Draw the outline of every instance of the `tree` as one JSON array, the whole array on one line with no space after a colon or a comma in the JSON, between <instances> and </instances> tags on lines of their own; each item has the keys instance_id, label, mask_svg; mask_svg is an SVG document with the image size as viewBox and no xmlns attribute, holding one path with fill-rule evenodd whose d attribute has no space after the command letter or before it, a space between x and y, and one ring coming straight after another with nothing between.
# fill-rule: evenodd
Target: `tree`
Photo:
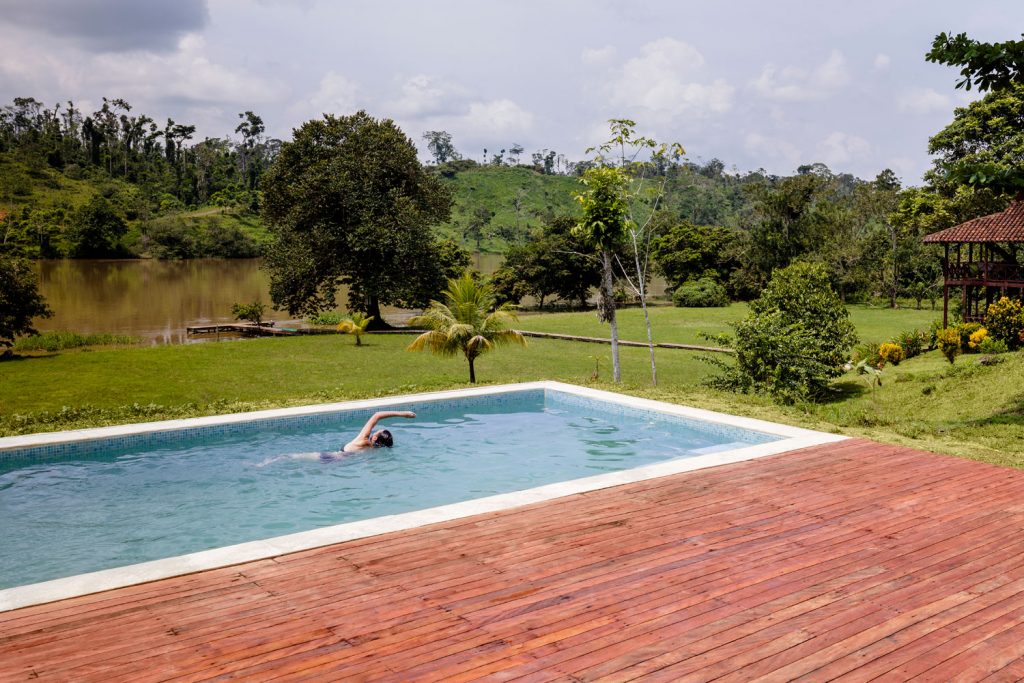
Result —
<instances>
[{"instance_id":1,"label":"tree","mask_svg":"<svg viewBox=\"0 0 1024 683\"><path fill-rule=\"evenodd\" d=\"M520 157L524 151L523 146L517 143L513 143L513 145L509 148L508 152L510 160L510 163L514 165L519 163Z\"/></svg>"},{"instance_id":2,"label":"tree","mask_svg":"<svg viewBox=\"0 0 1024 683\"><path fill-rule=\"evenodd\" d=\"M995 43L984 43L968 38L965 33L954 35L943 32L935 37L931 50L925 55L928 61L945 65L962 67L960 71L962 78L956 85L957 89L963 88L969 91L975 84L980 91L997 90L1017 84L1024 84L1024 40Z\"/></svg>"},{"instance_id":3,"label":"tree","mask_svg":"<svg viewBox=\"0 0 1024 683\"><path fill-rule=\"evenodd\" d=\"M35 317L46 318L52 316L52 312L47 305L44 298L38 291L38 277L32 264L27 260L7 255L0 255L0 346L10 347L17 336L36 333L32 323Z\"/></svg>"},{"instance_id":4,"label":"tree","mask_svg":"<svg viewBox=\"0 0 1024 683\"><path fill-rule=\"evenodd\" d=\"M572 217L558 217L551 221L523 245L510 247L501 266L491 277L491 282L500 301L517 304L525 295L536 298L541 309L549 296L585 306L591 288L600 285L601 273L598 258L571 232L576 222Z\"/></svg>"},{"instance_id":5,"label":"tree","mask_svg":"<svg viewBox=\"0 0 1024 683\"><path fill-rule=\"evenodd\" d=\"M349 308L374 317L373 327L384 327L380 312L382 303L412 308L423 307L443 286L444 270L452 264L443 262L442 255L451 255L433 235L432 226L449 218L452 196L440 180L427 173L417 159L415 146L390 119L378 120L361 111L353 115L308 121L295 130L293 141L285 144L263 179L263 212L273 236L266 254L266 266L271 275L271 296L276 304L294 314L313 314L333 307L338 284L349 284Z\"/></svg>"},{"instance_id":6,"label":"tree","mask_svg":"<svg viewBox=\"0 0 1024 683\"><path fill-rule=\"evenodd\" d=\"M593 162L600 167L609 163L608 154L617 153L619 168L626 176L627 182L621 189L626 215L624 226L624 238L629 249L630 269L617 259L626 281L641 303L646 325L652 381L652 385L657 385L657 376L652 329L647 302L647 284L649 280L650 250L656 224L654 220L660 209L668 177L667 168L677 163L685 151L679 143L660 144L652 138L637 135L635 131L636 122L628 119L610 119L609 124L612 138L587 152L597 152ZM640 153L650 153L650 161L637 161ZM653 182L653 176L660 176L660 182Z\"/></svg>"},{"instance_id":7,"label":"tree","mask_svg":"<svg viewBox=\"0 0 1024 683\"><path fill-rule=\"evenodd\" d=\"M439 165L452 161L461 160L461 156L452 143L452 136L446 131L425 131L422 138L427 141L427 147L434 158L435 163Z\"/></svg>"},{"instance_id":8,"label":"tree","mask_svg":"<svg viewBox=\"0 0 1024 683\"><path fill-rule=\"evenodd\" d=\"M506 306L495 308L495 298L490 284L476 282L468 273L459 278L450 280L445 295L445 303L433 301L423 315L410 319L410 326L425 328L429 330L420 335L407 347L407 351L429 350L437 355L452 356L462 353L468 362L470 382L476 383L475 366L476 358L498 346L514 343L526 347L525 337L517 331L508 327L518 319Z\"/></svg>"},{"instance_id":9,"label":"tree","mask_svg":"<svg viewBox=\"0 0 1024 683\"><path fill-rule=\"evenodd\" d=\"M580 181L587 188L575 196L582 206L583 217L578 226L578 234L599 252L602 266L602 277L599 291L598 312L599 320L610 323L613 379L616 383L621 382L621 370L618 345L618 336L614 292L614 253L623 245L628 221L627 213L628 209L625 197L629 181L625 169L608 166L593 166L585 171Z\"/></svg>"},{"instance_id":10,"label":"tree","mask_svg":"<svg viewBox=\"0 0 1024 683\"><path fill-rule=\"evenodd\" d=\"M979 189L987 188L998 194L1013 194L1024 189L1024 84L1016 84L991 93L965 107L956 108L952 122L929 139L928 152L936 156L934 169L925 176L941 191L948 194L958 185L970 185Z\"/></svg>"},{"instance_id":11,"label":"tree","mask_svg":"<svg viewBox=\"0 0 1024 683\"><path fill-rule=\"evenodd\" d=\"M236 320L243 320L255 325L258 334L261 332L261 325L265 310L265 305L258 300L247 304L237 303L233 304L231 311Z\"/></svg>"},{"instance_id":12,"label":"tree","mask_svg":"<svg viewBox=\"0 0 1024 683\"><path fill-rule=\"evenodd\" d=\"M128 227L124 219L107 199L97 195L84 205L75 213L68 235L70 255L76 258L92 258L116 255L120 251L118 242L127 233Z\"/></svg>"},{"instance_id":13,"label":"tree","mask_svg":"<svg viewBox=\"0 0 1024 683\"><path fill-rule=\"evenodd\" d=\"M656 227L657 236L652 239L651 254L658 270L665 278L669 286L674 289L689 280L709 277L721 283L728 282L730 273L737 265L731 257L733 245L737 242L737 233L724 227L712 226L697 226L685 220L674 220L663 215Z\"/></svg>"},{"instance_id":14,"label":"tree","mask_svg":"<svg viewBox=\"0 0 1024 683\"><path fill-rule=\"evenodd\" d=\"M741 391L761 391L785 403L822 397L826 392L830 381L844 373L843 367L857 338L847 310L830 286L827 272L822 265L801 262L775 272L759 298L751 303L748 317L734 325L736 360L734 365L715 359L709 359L727 372L711 380L712 385Z\"/></svg>"},{"instance_id":15,"label":"tree","mask_svg":"<svg viewBox=\"0 0 1024 683\"><path fill-rule=\"evenodd\" d=\"M366 333L368 327L373 319L357 311L352 313L349 319L345 320L338 324L337 330L344 334L352 334L355 338L355 346L362 346L361 339L362 335Z\"/></svg>"}]
</instances>

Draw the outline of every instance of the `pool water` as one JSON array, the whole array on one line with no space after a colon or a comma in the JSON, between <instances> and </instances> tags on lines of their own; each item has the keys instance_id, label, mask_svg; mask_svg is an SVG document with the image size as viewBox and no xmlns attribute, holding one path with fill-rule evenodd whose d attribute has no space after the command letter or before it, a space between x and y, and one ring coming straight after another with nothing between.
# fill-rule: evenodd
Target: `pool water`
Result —
<instances>
[{"instance_id":1,"label":"pool water","mask_svg":"<svg viewBox=\"0 0 1024 683\"><path fill-rule=\"evenodd\" d=\"M394 448L361 452L326 462L310 454L340 449L361 427L371 410L347 411L312 420L285 420L227 434L214 428L182 439L165 439L124 448L91 446L89 452L46 459L13 456L0 459L0 589L337 524L432 507L669 460L772 441L781 437L537 390L503 396L500 401L484 397L403 405L419 414L415 420L396 418L381 423L394 434Z\"/></svg>"}]
</instances>

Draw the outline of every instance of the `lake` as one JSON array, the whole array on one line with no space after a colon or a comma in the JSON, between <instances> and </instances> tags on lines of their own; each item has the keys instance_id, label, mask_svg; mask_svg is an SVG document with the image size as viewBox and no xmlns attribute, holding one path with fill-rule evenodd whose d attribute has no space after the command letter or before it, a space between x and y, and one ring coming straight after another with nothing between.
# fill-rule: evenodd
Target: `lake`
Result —
<instances>
[{"instance_id":1,"label":"lake","mask_svg":"<svg viewBox=\"0 0 1024 683\"><path fill-rule=\"evenodd\" d=\"M287 313L270 309L269 275L260 268L260 259L196 259L175 261L147 260L43 260L38 262L40 273L40 290L54 313L53 318L36 320L38 330L69 330L82 333L108 333L138 336L155 344L188 342L185 326L235 322L230 310L233 304L262 300L268 307L266 318L280 321L292 319ZM478 254L473 265L485 273L494 272L503 258L494 254ZM399 322L411 312L386 306L382 311L390 322ZM347 288L340 288L338 299L341 309L346 307Z\"/></svg>"}]
</instances>

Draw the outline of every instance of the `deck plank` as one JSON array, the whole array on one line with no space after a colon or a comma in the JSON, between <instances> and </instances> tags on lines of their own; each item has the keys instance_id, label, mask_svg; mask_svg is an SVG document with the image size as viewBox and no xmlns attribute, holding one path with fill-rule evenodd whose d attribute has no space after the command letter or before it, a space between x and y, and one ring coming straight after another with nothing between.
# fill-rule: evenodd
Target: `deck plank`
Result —
<instances>
[{"instance_id":1,"label":"deck plank","mask_svg":"<svg viewBox=\"0 0 1024 683\"><path fill-rule=\"evenodd\" d=\"M1020 680L1024 668L1024 472L855 439L757 460L571 496L564 498L0 614L0 680L150 681L249 680L609 680L908 680Z\"/></svg>"}]
</instances>

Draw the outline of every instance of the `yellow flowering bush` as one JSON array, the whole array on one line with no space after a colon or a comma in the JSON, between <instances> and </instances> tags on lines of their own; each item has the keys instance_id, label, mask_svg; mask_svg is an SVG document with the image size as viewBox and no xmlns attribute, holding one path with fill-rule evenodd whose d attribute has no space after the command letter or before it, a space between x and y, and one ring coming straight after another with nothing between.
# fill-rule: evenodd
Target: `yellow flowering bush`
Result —
<instances>
[{"instance_id":1,"label":"yellow flowering bush","mask_svg":"<svg viewBox=\"0 0 1024 683\"><path fill-rule=\"evenodd\" d=\"M956 356L961 352L961 338L960 331L956 328L945 328L937 332L936 338L939 349L949 362L949 363L954 364Z\"/></svg>"},{"instance_id":2,"label":"yellow flowering bush","mask_svg":"<svg viewBox=\"0 0 1024 683\"><path fill-rule=\"evenodd\" d=\"M989 335L987 328L982 327L969 335L968 345L971 350L978 350L982 343Z\"/></svg>"},{"instance_id":3,"label":"yellow flowering bush","mask_svg":"<svg viewBox=\"0 0 1024 683\"><path fill-rule=\"evenodd\" d=\"M893 365L897 365L904 359L905 355L903 349L899 344L889 342L881 344L878 350L878 356L883 361Z\"/></svg>"},{"instance_id":4,"label":"yellow flowering bush","mask_svg":"<svg viewBox=\"0 0 1024 683\"><path fill-rule=\"evenodd\" d=\"M1024 330L1024 309L1021 302L1004 296L996 302L989 305L985 318L986 327L994 338L1004 342L1010 350L1017 349L1021 342L1021 335Z\"/></svg>"}]
</instances>

